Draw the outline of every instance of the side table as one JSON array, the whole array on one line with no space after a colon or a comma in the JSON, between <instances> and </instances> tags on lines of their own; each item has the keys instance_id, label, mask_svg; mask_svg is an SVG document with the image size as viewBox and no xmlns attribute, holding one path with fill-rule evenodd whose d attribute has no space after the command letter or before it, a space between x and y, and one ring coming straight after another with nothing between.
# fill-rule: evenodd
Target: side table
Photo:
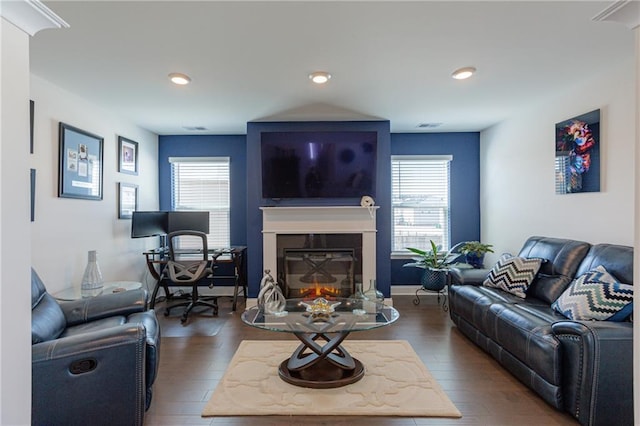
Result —
<instances>
[{"instance_id":1,"label":"side table","mask_svg":"<svg viewBox=\"0 0 640 426\"><path fill-rule=\"evenodd\" d=\"M103 288L92 294L82 293L80 286L76 286L68 288L52 294L57 299L61 301L71 301L80 299L84 297L94 297L102 294L115 293L142 288L142 283L133 281L113 281L109 282L105 282Z\"/></svg>"}]
</instances>

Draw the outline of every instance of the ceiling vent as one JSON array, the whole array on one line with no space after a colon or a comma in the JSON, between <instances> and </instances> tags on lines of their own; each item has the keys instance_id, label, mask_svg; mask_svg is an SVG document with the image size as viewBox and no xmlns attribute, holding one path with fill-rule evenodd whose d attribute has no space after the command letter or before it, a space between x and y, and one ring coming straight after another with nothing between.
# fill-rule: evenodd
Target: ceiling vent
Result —
<instances>
[{"instance_id":1,"label":"ceiling vent","mask_svg":"<svg viewBox=\"0 0 640 426\"><path fill-rule=\"evenodd\" d=\"M444 123L440 122L434 122L432 123L421 123L417 125L418 128L425 129L433 129L439 127Z\"/></svg>"},{"instance_id":2,"label":"ceiling vent","mask_svg":"<svg viewBox=\"0 0 640 426\"><path fill-rule=\"evenodd\" d=\"M183 126L183 129L190 131L202 131L207 130L207 128L202 126Z\"/></svg>"}]
</instances>

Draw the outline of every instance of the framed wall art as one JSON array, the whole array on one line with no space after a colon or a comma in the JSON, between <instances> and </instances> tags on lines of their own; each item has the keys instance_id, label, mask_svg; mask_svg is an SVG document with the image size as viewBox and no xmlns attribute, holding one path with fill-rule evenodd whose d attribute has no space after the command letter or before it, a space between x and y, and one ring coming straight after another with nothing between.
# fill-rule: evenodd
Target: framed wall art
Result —
<instances>
[{"instance_id":1,"label":"framed wall art","mask_svg":"<svg viewBox=\"0 0 640 426\"><path fill-rule=\"evenodd\" d=\"M137 210L138 204L138 185L120 182L118 185L118 219L131 219L133 211Z\"/></svg>"},{"instance_id":2,"label":"framed wall art","mask_svg":"<svg viewBox=\"0 0 640 426\"><path fill-rule=\"evenodd\" d=\"M555 159L555 186L557 194L600 192L600 110L598 109L569 119L556 124Z\"/></svg>"},{"instance_id":3,"label":"framed wall art","mask_svg":"<svg viewBox=\"0 0 640 426\"><path fill-rule=\"evenodd\" d=\"M88 132L64 123L60 121L59 126L59 172L58 193L59 197L95 200L101 200L103 196L103 149L104 139L100 136Z\"/></svg>"},{"instance_id":4,"label":"framed wall art","mask_svg":"<svg viewBox=\"0 0 640 426\"><path fill-rule=\"evenodd\" d=\"M123 137L119 135L118 140L119 163L118 166L118 172L136 175L138 174L138 143Z\"/></svg>"}]
</instances>

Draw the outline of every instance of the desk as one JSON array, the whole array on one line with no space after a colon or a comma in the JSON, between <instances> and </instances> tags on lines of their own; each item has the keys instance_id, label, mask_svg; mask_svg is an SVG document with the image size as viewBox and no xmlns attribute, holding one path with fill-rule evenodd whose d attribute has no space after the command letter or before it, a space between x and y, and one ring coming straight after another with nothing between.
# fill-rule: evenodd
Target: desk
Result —
<instances>
[{"instance_id":1,"label":"desk","mask_svg":"<svg viewBox=\"0 0 640 426\"><path fill-rule=\"evenodd\" d=\"M234 279L234 291L233 296L232 311L236 311L238 295L241 289L243 296L246 301L248 292L245 270L246 266L246 246L233 246L225 248L214 248L207 250L213 266L226 263L232 263L234 267L234 275L213 275L213 280L220 279ZM171 298L167 284L162 282L166 279L163 274L164 265L169 261L169 255L168 250L158 249L153 249L143 253L145 256L148 269L156 283L151 299L151 309L154 308L157 294L160 287L164 289L167 298ZM194 254L200 252L196 250Z\"/></svg>"},{"instance_id":2,"label":"desk","mask_svg":"<svg viewBox=\"0 0 640 426\"><path fill-rule=\"evenodd\" d=\"M141 282L127 281L114 281L110 282L104 282L103 288L99 289L92 294L83 293L80 286L71 287L52 294L56 299L62 301L71 301L80 299L84 297L94 297L100 295L138 289L143 287Z\"/></svg>"}]
</instances>

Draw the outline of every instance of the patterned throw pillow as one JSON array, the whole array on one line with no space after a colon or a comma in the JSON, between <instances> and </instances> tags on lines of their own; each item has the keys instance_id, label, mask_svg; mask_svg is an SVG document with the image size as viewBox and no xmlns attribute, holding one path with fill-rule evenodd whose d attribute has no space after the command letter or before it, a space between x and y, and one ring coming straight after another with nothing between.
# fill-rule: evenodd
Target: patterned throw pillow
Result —
<instances>
[{"instance_id":1,"label":"patterned throw pillow","mask_svg":"<svg viewBox=\"0 0 640 426\"><path fill-rule=\"evenodd\" d=\"M503 255L494 266L483 283L484 286L497 288L505 291L522 298L526 298L526 292L536 275L541 265L541 258L530 259L519 257L513 257L509 255Z\"/></svg>"},{"instance_id":2,"label":"patterned throw pillow","mask_svg":"<svg viewBox=\"0 0 640 426\"><path fill-rule=\"evenodd\" d=\"M622 284L601 265L593 270L586 273L575 279L570 285L552 305L552 308L572 320L595 320L624 321L630 316L633 310L633 286L628 284Z\"/></svg>"}]
</instances>

